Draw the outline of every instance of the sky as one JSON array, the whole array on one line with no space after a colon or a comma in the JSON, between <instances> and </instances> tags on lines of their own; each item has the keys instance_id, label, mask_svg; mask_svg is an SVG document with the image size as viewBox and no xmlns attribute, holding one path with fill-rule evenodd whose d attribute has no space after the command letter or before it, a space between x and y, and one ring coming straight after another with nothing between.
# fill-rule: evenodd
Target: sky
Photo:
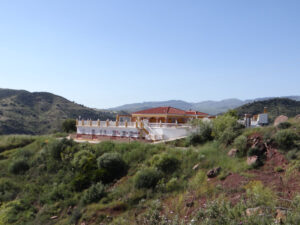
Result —
<instances>
[{"instance_id":1,"label":"sky","mask_svg":"<svg viewBox=\"0 0 300 225\"><path fill-rule=\"evenodd\" d=\"M179 0L52 0L0 0L0 88L23 89L30 91L45 91L54 93L86 106L98 108L107 108L129 103L180 99L191 102L197 102L205 100L218 100L230 98L248 99L260 97L300 95L300 0L285 0Z\"/></svg>"}]
</instances>

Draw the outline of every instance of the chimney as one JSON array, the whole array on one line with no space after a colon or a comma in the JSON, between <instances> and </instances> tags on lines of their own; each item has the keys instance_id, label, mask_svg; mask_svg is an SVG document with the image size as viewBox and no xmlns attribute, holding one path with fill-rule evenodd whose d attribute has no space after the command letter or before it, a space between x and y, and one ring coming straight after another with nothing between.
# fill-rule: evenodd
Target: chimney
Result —
<instances>
[{"instance_id":1,"label":"chimney","mask_svg":"<svg viewBox=\"0 0 300 225\"><path fill-rule=\"evenodd\" d=\"M267 114L268 113L267 108L268 107L264 107L264 114Z\"/></svg>"}]
</instances>

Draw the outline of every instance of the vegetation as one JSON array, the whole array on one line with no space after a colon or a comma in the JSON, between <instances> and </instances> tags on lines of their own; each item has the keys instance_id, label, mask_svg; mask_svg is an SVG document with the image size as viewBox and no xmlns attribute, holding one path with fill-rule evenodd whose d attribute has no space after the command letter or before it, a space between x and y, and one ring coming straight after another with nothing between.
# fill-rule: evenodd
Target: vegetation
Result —
<instances>
[{"instance_id":1,"label":"vegetation","mask_svg":"<svg viewBox=\"0 0 300 225\"><path fill-rule=\"evenodd\" d=\"M294 147L295 147L295 141L299 140L299 137L297 133L291 130L279 130L274 137L276 143L277 143L279 147L285 150L289 150Z\"/></svg>"},{"instance_id":2,"label":"vegetation","mask_svg":"<svg viewBox=\"0 0 300 225\"><path fill-rule=\"evenodd\" d=\"M63 122L62 126L62 130L67 133L75 132L76 130L76 120L74 119L67 119Z\"/></svg>"},{"instance_id":3,"label":"vegetation","mask_svg":"<svg viewBox=\"0 0 300 225\"><path fill-rule=\"evenodd\" d=\"M102 183L98 183L93 185L85 191L82 197L82 202L85 204L87 204L99 201L99 200L105 196L105 189L103 184Z\"/></svg>"},{"instance_id":4,"label":"vegetation","mask_svg":"<svg viewBox=\"0 0 300 225\"><path fill-rule=\"evenodd\" d=\"M147 168L138 172L135 179L135 187L139 189L146 188L155 188L155 187L160 179L161 177L160 173L155 169L151 168Z\"/></svg>"},{"instance_id":5,"label":"vegetation","mask_svg":"<svg viewBox=\"0 0 300 225\"><path fill-rule=\"evenodd\" d=\"M213 139L212 132L212 125L209 121L195 120L193 122L192 120L192 125L197 127L197 130L191 135L189 137L187 141L188 143L188 145L193 145L202 144Z\"/></svg>"},{"instance_id":6,"label":"vegetation","mask_svg":"<svg viewBox=\"0 0 300 225\"><path fill-rule=\"evenodd\" d=\"M272 126L248 129L238 126L235 115L233 111L220 117L210 124L195 123L199 126L198 133L204 127L203 134L210 134L205 141L190 142L190 138L172 143L160 144L103 142L98 144L76 143L71 140L57 138L53 136L0 136L0 145L3 149L0 155L0 224L26 224L30 225L51 224L67 225L72 224L156 224L160 225L189 224L203 225L212 224L279 224L299 224L300 197L298 176L300 172L300 145L298 137L300 132L300 121L295 119L289 120L290 126L282 128ZM256 156L262 168L247 165L247 156ZM274 157L284 157L271 160L266 154L265 144L271 149L278 148L278 152L274 152ZM207 178L207 172L217 168L219 172L214 178ZM240 151L235 157L226 155L233 147ZM279 210L286 212L288 216L277 219ZM281 177L270 175L279 172ZM285 157L290 161L285 161Z\"/></svg>"},{"instance_id":7,"label":"vegetation","mask_svg":"<svg viewBox=\"0 0 300 225\"><path fill-rule=\"evenodd\" d=\"M229 112L221 116L218 116L213 122L213 127L212 131L215 138L226 145L228 145L232 144L235 138L241 134L241 130L243 129L243 126L237 122L237 119L236 112L232 110L229 111Z\"/></svg>"}]
</instances>

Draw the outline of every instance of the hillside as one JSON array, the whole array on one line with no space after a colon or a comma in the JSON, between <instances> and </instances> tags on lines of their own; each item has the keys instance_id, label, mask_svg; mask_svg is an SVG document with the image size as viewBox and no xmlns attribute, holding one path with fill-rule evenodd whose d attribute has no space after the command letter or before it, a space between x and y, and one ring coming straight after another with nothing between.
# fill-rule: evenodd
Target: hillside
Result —
<instances>
[{"instance_id":1,"label":"hillside","mask_svg":"<svg viewBox=\"0 0 300 225\"><path fill-rule=\"evenodd\" d=\"M37 92L31 93L27 91L21 90L0 89L0 134L43 134L61 130L61 124L64 119L69 118L78 118L80 115L82 118L101 119L113 118L115 116L111 112L105 111L97 111L72 102L62 97L50 93L42 92Z\"/></svg>"},{"instance_id":2,"label":"hillside","mask_svg":"<svg viewBox=\"0 0 300 225\"><path fill-rule=\"evenodd\" d=\"M267 97L263 98L251 99L246 100L234 99L226 99L218 101L205 101L193 103L179 100L162 101L138 103L128 104L108 109L113 110L119 111L120 110L131 112L142 110L149 108L164 106L169 106L185 110L189 110L190 109L199 111L215 115L228 111L229 109L233 109L241 106L245 104L257 101L270 100L276 97ZM286 98L298 101L300 101L300 96L288 96L281 98Z\"/></svg>"},{"instance_id":3,"label":"hillside","mask_svg":"<svg viewBox=\"0 0 300 225\"><path fill-rule=\"evenodd\" d=\"M257 101L243 105L243 106L236 108L237 111L240 117L244 116L244 114L248 113L253 115L255 114L262 113L264 106L268 108L269 117L272 122L277 116L281 115L285 115L289 117L293 117L299 114L300 114L300 101L297 101L286 98L276 98L274 99L267 100L261 101Z\"/></svg>"},{"instance_id":4,"label":"hillside","mask_svg":"<svg viewBox=\"0 0 300 225\"><path fill-rule=\"evenodd\" d=\"M99 225L179 225L183 224L204 225L224 225L241 224L245 225L300 224L299 212L300 202L300 142L300 119L289 120L290 126L276 127L271 126L252 129L237 127L234 121L227 116L218 116L213 125L214 137L205 137L208 139L189 138L166 144L161 144L102 142L98 144L80 143L65 139L57 139L52 136L0 136L0 224L11 225ZM204 133L210 129L206 127ZM227 134L230 129L231 135Z\"/></svg>"}]
</instances>

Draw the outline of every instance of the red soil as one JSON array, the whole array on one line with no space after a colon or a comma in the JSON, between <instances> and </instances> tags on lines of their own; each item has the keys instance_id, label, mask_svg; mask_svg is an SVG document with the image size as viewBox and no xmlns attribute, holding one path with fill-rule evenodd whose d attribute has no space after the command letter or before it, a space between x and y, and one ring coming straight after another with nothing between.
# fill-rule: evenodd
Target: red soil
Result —
<instances>
[{"instance_id":1,"label":"red soil","mask_svg":"<svg viewBox=\"0 0 300 225\"><path fill-rule=\"evenodd\" d=\"M244 186L251 181L260 181L267 187L271 188L281 201L288 201L292 199L296 193L300 193L300 172L296 171L293 175L288 178L285 174L285 172L288 167L288 162L282 154L275 149L267 146L266 160L263 166L255 170L248 171L249 176L246 177L236 173L232 173L227 176L225 180L221 181L217 178L209 179L209 182L213 184L217 189L217 185L220 185L221 187L225 192L227 197L233 205L240 201L245 195L245 191ZM184 204L184 208L180 211L180 217L187 220L193 215L201 208L205 208L207 200L206 196L202 196L197 198L195 193L191 192L185 196ZM165 202L165 206L171 210L175 200L173 199ZM275 167L280 167L285 171L281 172L276 172ZM186 205L193 202L192 206L188 207ZM164 212L165 215L168 215L169 213Z\"/></svg>"}]
</instances>

